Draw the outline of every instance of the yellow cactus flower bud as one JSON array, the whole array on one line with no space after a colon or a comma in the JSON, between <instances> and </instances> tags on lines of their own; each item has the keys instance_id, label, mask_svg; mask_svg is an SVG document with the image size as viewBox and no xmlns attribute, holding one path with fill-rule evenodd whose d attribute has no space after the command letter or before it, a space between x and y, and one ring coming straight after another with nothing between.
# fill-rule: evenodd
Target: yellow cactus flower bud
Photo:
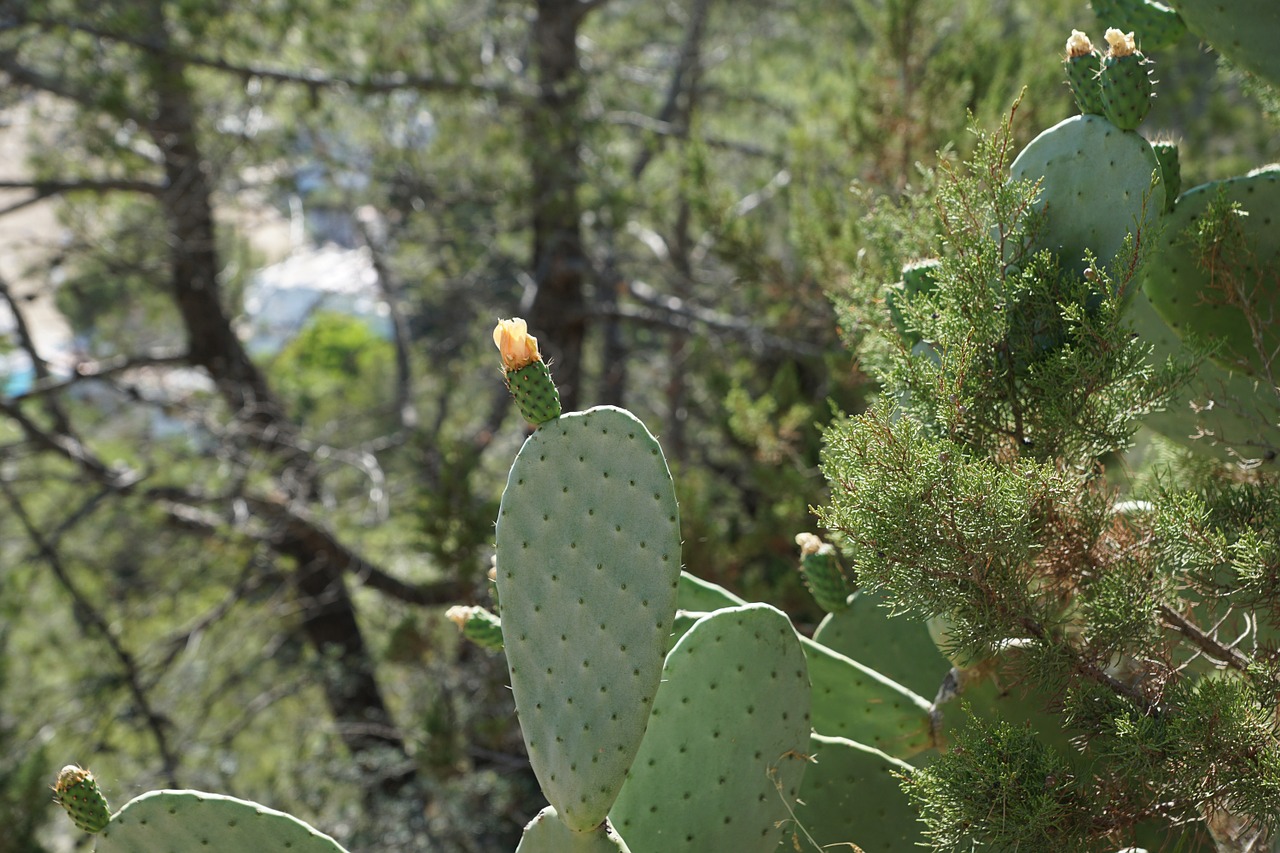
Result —
<instances>
[{"instance_id":1,"label":"yellow cactus flower bud","mask_svg":"<svg viewBox=\"0 0 1280 853\"><path fill-rule=\"evenodd\" d=\"M494 343L500 351L503 369L508 372L518 370L534 362L541 360L536 338L528 334L526 321L520 318L499 320L493 332Z\"/></svg>"}]
</instances>

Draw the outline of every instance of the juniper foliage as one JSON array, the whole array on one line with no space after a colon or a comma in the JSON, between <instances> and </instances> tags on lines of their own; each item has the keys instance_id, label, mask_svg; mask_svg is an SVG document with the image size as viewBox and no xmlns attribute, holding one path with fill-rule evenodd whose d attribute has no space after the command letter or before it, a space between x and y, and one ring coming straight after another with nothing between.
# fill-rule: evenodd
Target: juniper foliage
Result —
<instances>
[{"instance_id":1,"label":"juniper foliage","mask_svg":"<svg viewBox=\"0 0 1280 853\"><path fill-rule=\"evenodd\" d=\"M1151 235L1139 235L1111 265L1092 263L1086 277L1071 272L1048 252L1035 252L1037 185L1007 180L1014 108L998 132L979 135L972 157L963 164L946 163L929 179L934 245L903 244L938 257L933 284L912 294L898 287L892 319L883 294L907 258L888 250L861 268L837 300L869 369L883 385L880 400L862 415L838 417L827 430L823 465L832 493L818 517L840 540L865 587L882 591L895 610L943 629L952 658L969 673L993 673L1060 714L1072 744L1065 750L1027 727L975 719L941 759L905 780L937 849L1114 849L1142 838L1143 831L1204 821L1220 844L1244 831L1256 840L1274 834L1280 813L1280 743L1276 721L1280 687L1280 497L1274 473L1191 463L1134 476L1125 457L1145 415L1160 408L1196 364L1156 364L1124 318ZM878 205L862 228L870 235L919 235L919 198L907 203Z\"/></svg>"}]
</instances>

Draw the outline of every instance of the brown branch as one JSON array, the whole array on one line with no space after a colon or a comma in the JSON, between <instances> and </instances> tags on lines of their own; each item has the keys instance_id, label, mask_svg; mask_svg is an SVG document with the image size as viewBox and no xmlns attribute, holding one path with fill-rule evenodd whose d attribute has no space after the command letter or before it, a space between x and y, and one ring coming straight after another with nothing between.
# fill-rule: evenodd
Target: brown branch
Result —
<instances>
[{"instance_id":1,"label":"brown branch","mask_svg":"<svg viewBox=\"0 0 1280 853\"><path fill-rule=\"evenodd\" d=\"M1232 668L1243 672L1247 671L1251 662L1249 658L1238 650L1222 644L1169 606L1161 605L1158 610L1164 623L1189 639L1208 656Z\"/></svg>"},{"instance_id":2,"label":"brown branch","mask_svg":"<svg viewBox=\"0 0 1280 853\"><path fill-rule=\"evenodd\" d=\"M65 181L43 180L23 181L0 181L0 190L29 190L34 194L0 209L0 217L15 212L54 196L80 192L103 194L118 192L131 192L156 196L164 191L164 187L157 183L138 180L120 179L81 179Z\"/></svg>"},{"instance_id":3,"label":"brown branch","mask_svg":"<svg viewBox=\"0 0 1280 853\"><path fill-rule=\"evenodd\" d=\"M362 238L369 251L381 297L386 305L392 322L396 369L395 404L400 426L406 429L412 429L418 425L418 416L412 401L412 378L409 354L411 336L398 286L367 223L357 216L356 223Z\"/></svg>"},{"instance_id":4,"label":"brown branch","mask_svg":"<svg viewBox=\"0 0 1280 853\"><path fill-rule=\"evenodd\" d=\"M92 380L104 380L135 369L151 367L170 367L186 365L191 361L186 351L157 351L152 353L118 356L106 359L81 361L75 366L75 375L64 379L51 377L38 381L26 392L13 399L21 400L58 394L78 384Z\"/></svg>"}]
</instances>

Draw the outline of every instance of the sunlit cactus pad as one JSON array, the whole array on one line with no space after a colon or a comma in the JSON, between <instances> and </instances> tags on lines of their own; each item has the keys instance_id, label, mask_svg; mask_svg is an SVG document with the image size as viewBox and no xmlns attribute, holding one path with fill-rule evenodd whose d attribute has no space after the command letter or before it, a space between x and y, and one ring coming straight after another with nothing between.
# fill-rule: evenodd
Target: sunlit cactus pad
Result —
<instances>
[{"instance_id":1,"label":"sunlit cactus pad","mask_svg":"<svg viewBox=\"0 0 1280 853\"><path fill-rule=\"evenodd\" d=\"M595 828L584 832L577 832L570 829L562 822L552 806L545 807L526 827L515 853L630 853L628 846L607 821Z\"/></svg>"},{"instance_id":2,"label":"sunlit cactus pad","mask_svg":"<svg viewBox=\"0 0 1280 853\"><path fill-rule=\"evenodd\" d=\"M141 795L121 808L98 837L95 853L234 853L346 853L337 842L298 819L255 803L221 795L187 790L162 790Z\"/></svg>"},{"instance_id":3,"label":"sunlit cactus pad","mask_svg":"<svg viewBox=\"0 0 1280 853\"><path fill-rule=\"evenodd\" d=\"M1090 250L1098 262L1109 265L1122 250L1127 235L1151 236L1158 216L1165 206L1164 185L1152 186L1153 176L1159 172L1159 163L1150 144L1135 132L1121 130L1101 116L1085 115L1070 118L1042 132L1019 154L1010 167L1013 179L1044 180L1037 206L1045 211L1045 223L1033 249L1047 248L1057 253L1064 268L1083 273L1085 252Z\"/></svg>"},{"instance_id":4,"label":"sunlit cactus pad","mask_svg":"<svg viewBox=\"0 0 1280 853\"><path fill-rule=\"evenodd\" d=\"M809 738L809 689L805 658L795 631L785 614L763 603L715 611L695 624L668 655L662 682L643 744L611 815L612 822L636 853L769 853L782 835L778 823L786 819L807 765L803 757Z\"/></svg>"},{"instance_id":5,"label":"sunlit cactus pad","mask_svg":"<svg viewBox=\"0 0 1280 853\"><path fill-rule=\"evenodd\" d=\"M933 697L949 671L951 664L937 649L924 623L912 614L892 615L881 594L861 590L850 599L850 607L839 613L828 613L814 633L814 640L836 652L863 663L926 698Z\"/></svg>"},{"instance_id":6,"label":"sunlit cactus pad","mask_svg":"<svg viewBox=\"0 0 1280 853\"><path fill-rule=\"evenodd\" d=\"M512 466L497 520L497 584L502 607L503 635L514 697L531 764L545 796L568 827L583 832L604 820L638 748L659 681L674 614L680 567L679 523L673 482L656 439L633 414L610 406L562 416L542 426L529 437Z\"/></svg>"}]
</instances>

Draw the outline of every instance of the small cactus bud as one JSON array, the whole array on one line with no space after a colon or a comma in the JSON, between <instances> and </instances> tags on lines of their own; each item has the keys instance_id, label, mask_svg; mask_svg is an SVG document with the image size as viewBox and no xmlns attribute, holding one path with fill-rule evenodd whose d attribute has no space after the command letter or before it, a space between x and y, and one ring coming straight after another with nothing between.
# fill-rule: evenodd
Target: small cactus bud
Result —
<instances>
[{"instance_id":1,"label":"small cactus bud","mask_svg":"<svg viewBox=\"0 0 1280 853\"><path fill-rule=\"evenodd\" d=\"M55 794L54 801L65 809L74 824L83 831L89 833L97 833L106 827L110 820L110 811L106 800L99 790L95 779L91 772L75 765L66 765L60 772L53 790Z\"/></svg>"},{"instance_id":2,"label":"small cactus bud","mask_svg":"<svg viewBox=\"0 0 1280 853\"><path fill-rule=\"evenodd\" d=\"M519 318L500 320L493 332L493 341L499 349L506 383L521 412L530 423L539 425L558 418L561 412L559 396L549 371L538 350L537 339L528 334L526 321Z\"/></svg>"},{"instance_id":3,"label":"small cactus bud","mask_svg":"<svg viewBox=\"0 0 1280 853\"><path fill-rule=\"evenodd\" d=\"M1078 30L1073 30L1066 43L1066 55L1063 64L1069 87L1082 114L1103 115L1103 105L1098 80L1102 65L1102 56L1094 47L1086 34Z\"/></svg>"},{"instance_id":4,"label":"small cactus bud","mask_svg":"<svg viewBox=\"0 0 1280 853\"><path fill-rule=\"evenodd\" d=\"M1099 77L1101 97L1105 116L1115 125L1124 130L1135 130L1147 114L1151 106L1153 86L1150 76L1150 63L1141 52L1137 50L1132 31L1128 33L1112 28L1107 30L1105 37L1109 45L1109 52L1102 61L1102 69Z\"/></svg>"},{"instance_id":5,"label":"small cactus bud","mask_svg":"<svg viewBox=\"0 0 1280 853\"><path fill-rule=\"evenodd\" d=\"M840 564L834 546L822 541L813 533L801 533L796 536L796 542L802 552L800 568L806 584L818 605L828 612L844 611L848 606L848 598L852 590Z\"/></svg>"},{"instance_id":6,"label":"small cactus bud","mask_svg":"<svg viewBox=\"0 0 1280 853\"><path fill-rule=\"evenodd\" d=\"M503 635L499 618L482 607L457 605L449 608L446 612L446 617L457 625L465 637L480 646L493 651L501 651L503 647Z\"/></svg>"}]
</instances>

